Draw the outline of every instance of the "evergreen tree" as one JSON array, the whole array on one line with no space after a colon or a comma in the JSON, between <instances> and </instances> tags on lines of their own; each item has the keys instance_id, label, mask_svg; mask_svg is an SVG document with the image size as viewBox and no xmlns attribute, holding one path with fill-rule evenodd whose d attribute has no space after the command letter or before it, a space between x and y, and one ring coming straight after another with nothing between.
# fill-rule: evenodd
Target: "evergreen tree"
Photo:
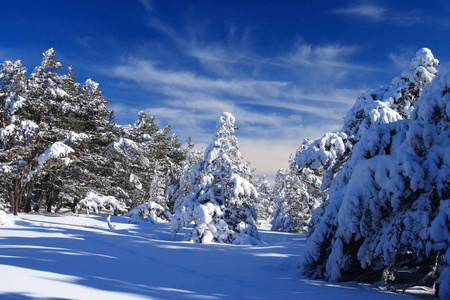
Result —
<instances>
[{"instance_id":1,"label":"evergreen tree","mask_svg":"<svg viewBox=\"0 0 450 300\"><path fill-rule=\"evenodd\" d=\"M15 212L21 209L29 212L34 201L36 212L44 203L49 211L55 206L57 210L68 204L75 205L76 198L83 198L91 188L97 189L96 183L102 182L99 186L104 187L108 180L96 180L99 176L99 169L106 168L99 156L100 150L111 141L111 132L115 126L112 122L112 112L105 106L109 102L102 96L97 84L89 79L83 87L75 81L75 73L71 67L67 75L61 75L58 71L63 65L55 57L55 49L50 49L43 54L44 58L40 66L36 67L27 80L25 76L26 70L19 61L14 63L8 62L3 63L1 93L3 126L0 138L2 146L2 162L4 178L2 182ZM72 150L69 164L65 153L59 158L54 149L64 149L67 145ZM44 160L46 153L52 153L56 155Z\"/></svg>"},{"instance_id":2,"label":"evergreen tree","mask_svg":"<svg viewBox=\"0 0 450 300\"><path fill-rule=\"evenodd\" d=\"M253 185L249 182L251 173L250 169L239 152L237 139L233 134L235 130L235 118L229 113L223 113L217 122L213 143L209 145L205 152L204 159L192 167L190 173L190 183L193 188L184 199L183 203L176 212L175 216L172 220L172 233L176 234L183 226L188 227L190 223L194 222L194 229L187 235L187 239L202 243L213 242L222 242L239 244L250 243L257 243L258 237L255 221L256 213L253 207L248 204L255 200L257 193Z\"/></svg>"},{"instance_id":3,"label":"evergreen tree","mask_svg":"<svg viewBox=\"0 0 450 300\"><path fill-rule=\"evenodd\" d=\"M149 201L157 203L162 206L164 206L167 204L165 196L165 191L166 187L164 174L157 168L156 168L152 179L149 194Z\"/></svg>"},{"instance_id":4,"label":"evergreen tree","mask_svg":"<svg viewBox=\"0 0 450 300\"><path fill-rule=\"evenodd\" d=\"M419 50L411 62L409 69L403 72L400 78L394 78L390 84L373 91L369 91L358 97L352 109L347 113L342 130L334 133L327 133L321 138L313 142L305 140L298 150L291 164L291 172L299 176L306 186L308 191L305 199L311 208L310 215L318 205L323 202L327 205L328 189L333 179L342 168L352 154L353 149L360 139L362 134L374 125L389 123L408 118L423 88L431 82L437 72L435 66L440 63L433 55L429 49L424 48ZM315 228L315 220L321 220L320 213L325 211L321 208L312 219L311 229Z\"/></svg>"},{"instance_id":5,"label":"evergreen tree","mask_svg":"<svg viewBox=\"0 0 450 300\"><path fill-rule=\"evenodd\" d=\"M190 177L191 168L202 160L202 156L200 152L194 151L188 151L179 173L179 177L175 184L172 184L167 187L169 190L173 190L172 194L173 202L174 203L173 212L175 212L181 208L183 204L184 199L189 193L193 188L193 186L191 186Z\"/></svg>"},{"instance_id":6,"label":"evergreen tree","mask_svg":"<svg viewBox=\"0 0 450 300\"><path fill-rule=\"evenodd\" d=\"M17 110L21 108L25 101L24 97L26 86L26 75L27 69L23 67L21 61L19 60L15 62L7 61L1 64L0 77L0 103L1 125L3 129L12 124L15 123L16 115ZM7 145L2 145L3 149Z\"/></svg>"},{"instance_id":7,"label":"evergreen tree","mask_svg":"<svg viewBox=\"0 0 450 300\"><path fill-rule=\"evenodd\" d=\"M273 188L265 176L252 180L252 182L255 187L257 191L258 195L257 201L251 203L254 207L257 213L258 219L258 224L269 223L271 220L274 209Z\"/></svg>"},{"instance_id":8,"label":"evergreen tree","mask_svg":"<svg viewBox=\"0 0 450 300\"><path fill-rule=\"evenodd\" d=\"M1 64L0 77L0 111L1 117L0 140L0 156L1 172L4 179L0 181L0 185L5 193L0 196L0 202L5 203L8 198L12 210L17 214L23 194L26 192L28 184L24 183L23 179L26 178L30 168L28 163L32 149L32 143L36 135L37 125L30 121L24 121L17 117L18 110L21 108L25 101L24 95L26 90L26 68L23 67L21 61L12 62L6 61Z\"/></svg>"},{"instance_id":9,"label":"evergreen tree","mask_svg":"<svg viewBox=\"0 0 450 300\"><path fill-rule=\"evenodd\" d=\"M162 174L166 174L170 178L165 180L176 181L178 172L181 167L187 149L182 147L176 134L171 134L170 126L166 126L161 130L155 121L156 119L147 112L142 111L138 113L138 118L133 126L122 126L119 131L119 138L107 146L102 155L109 160L117 173L117 184L125 194L128 202L131 207L147 202L154 175L154 170L158 169ZM173 207L173 203L167 203L173 199L167 197L163 207L168 208Z\"/></svg>"},{"instance_id":10,"label":"evergreen tree","mask_svg":"<svg viewBox=\"0 0 450 300\"><path fill-rule=\"evenodd\" d=\"M306 243L304 256L301 263L303 274L312 277L335 281L340 280L358 280L366 282L384 280L389 289L403 288L408 286L400 282L405 280L404 273L408 274L408 285L423 285L426 279L436 283L438 296L442 299L450 298L449 246L450 242L449 219L449 208L450 186L448 181L450 166L447 156L450 150L449 117L449 90L450 74L440 74L422 92L420 99L414 104L416 108L411 115L411 120L401 120L393 123L374 126L363 133L350 158L331 184L329 202L323 210L323 218L317 225Z\"/></svg>"},{"instance_id":11,"label":"evergreen tree","mask_svg":"<svg viewBox=\"0 0 450 300\"><path fill-rule=\"evenodd\" d=\"M319 203L318 201L310 202L311 200L316 198L310 196L305 181L303 181L296 175L283 169L279 169L276 179L275 208L272 221L272 230L276 231L295 232L306 232L311 216L311 212L317 207Z\"/></svg>"},{"instance_id":12,"label":"evergreen tree","mask_svg":"<svg viewBox=\"0 0 450 300\"><path fill-rule=\"evenodd\" d=\"M86 198L88 194L95 190L98 194L113 196L123 200L123 194L120 189L115 183L117 172L108 160L101 156L101 152L116 136L112 112L106 106L110 101L105 98L99 88L99 84L90 79L86 80L85 84L81 85L74 80L75 73L71 67L64 81L64 89L70 96L70 101L65 102L62 126L68 131L63 142L75 149L75 159L67 170L61 174L64 178L64 184L60 192L56 211L64 205L70 205L75 211L78 201ZM39 205L36 205L35 210L39 210Z\"/></svg>"},{"instance_id":13,"label":"evergreen tree","mask_svg":"<svg viewBox=\"0 0 450 300\"><path fill-rule=\"evenodd\" d=\"M431 51L425 47L416 52L416 56L412 60L408 69L402 72L401 76L393 79L391 83L376 90L366 92L358 97L354 105L347 114L344 120L344 125L341 130L358 141L363 133L376 124L385 124L408 118L413 110L415 102L419 99L422 89L430 83L437 73L435 66L439 64L439 60L435 59Z\"/></svg>"},{"instance_id":14,"label":"evergreen tree","mask_svg":"<svg viewBox=\"0 0 450 300\"><path fill-rule=\"evenodd\" d=\"M189 138L186 146L177 151L180 156L183 152L185 157L180 167L179 163L173 163L171 169L168 173L166 179L166 195L167 203L168 207L172 214L182 205L184 197L187 195L192 188L190 184L189 176L192 166L196 164L202 160L202 156L201 152L193 150L194 146Z\"/></svg>"},{"instance_id":15,"label":"evergreen tree","mask_svg":"<svg viewBox=\"0 0 450 300\"><path fill-rule=\"evenodd\" d=\"M275 183L273 191L274 195L274 210L272 216L272 230L280 230L282 226L278 225L275 226L275 222L280 224L283 222L277 222L277 220L285 219L287 214L286 188L287 184L287 180L286 180L289 175L288 171L284 169L279 169L276 175L275 179Z\"/></svg>"}]
</instances>

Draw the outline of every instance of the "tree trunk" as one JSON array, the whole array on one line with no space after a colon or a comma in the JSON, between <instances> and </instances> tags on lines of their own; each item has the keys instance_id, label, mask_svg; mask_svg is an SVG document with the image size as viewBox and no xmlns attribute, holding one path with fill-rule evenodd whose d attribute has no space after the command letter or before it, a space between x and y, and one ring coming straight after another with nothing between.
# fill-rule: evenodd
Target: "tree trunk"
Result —
<instances>
[{"instance_id":1,"label":"tree trunk","mask_svg":"<svg viewBox=\"0 0 450 300\"><path fill-rule=\"evenodd\" d=\"M10 200L11 206L10 210L15 214L13 215L17 215L15 211L15 207L16 207L15 203L14 190L13 186L12 181L9 181L8 184L8 192Z\"/></svg>"},{"instance_id":2,"label":"tree trunk","mask_svg":"<svg viewBox=\"0 0 450 300\"><path fill-rule=\"evenodd\" d=\"M34 207L34 211L37 212L39 212L40 207L41 207L46 194L46 191L45 190L41 190L39 194L38 198Z\"/></svg>"}]
</instances>

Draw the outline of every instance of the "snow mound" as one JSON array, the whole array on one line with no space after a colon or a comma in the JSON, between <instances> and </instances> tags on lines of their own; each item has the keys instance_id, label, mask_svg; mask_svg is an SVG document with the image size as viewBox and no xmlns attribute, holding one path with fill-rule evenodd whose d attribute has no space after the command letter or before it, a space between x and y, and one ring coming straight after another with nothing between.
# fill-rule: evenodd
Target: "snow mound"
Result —
<instances>
[{"instance_id":1,"label":"snow mound","mask_svg":"<svg viewBox=\"0 0 450 300\"><path fill-rule=\"evenodd\" d=\"M101 210L109 210L115 213L124 213L127 211L126 206L123 202L119 200L112 196L107 196L99 195L91 191L87 193L86 197L79 201L76 208L78 213L82 208L86 209L87 214L92 209L96 214Z\"/></svg>"},{"instance_id":2,"label":"snow mound","mask_svg":"<svg viewBox=\"0 0 450 300\"><path fill-rule=\"evenodd\" d=\"M1 210L0 211L0 225L10 225L11 223L11 222L8 217L8 216L5 211Z\"/></svg>"},{"instance_id":3,"label":"snow mound","mask_svg":"<svg viewBox=\"0 0 450 300\"><path fill-rule=\"evenodd\" d=\"M139 223L143 221L149 221L153 223L155 222L160 223L168 222L172 219L172 215L169 211L159 204L152 201L148 201L150 202L139 205L127 213L126 216L130 218L129 223Z\"/></svg>"}]
</instances>

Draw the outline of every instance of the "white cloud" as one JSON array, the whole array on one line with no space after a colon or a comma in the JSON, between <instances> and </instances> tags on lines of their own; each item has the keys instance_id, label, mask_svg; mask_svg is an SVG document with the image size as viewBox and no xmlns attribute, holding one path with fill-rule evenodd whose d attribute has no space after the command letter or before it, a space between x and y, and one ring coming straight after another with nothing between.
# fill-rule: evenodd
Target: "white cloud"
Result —
<instances>
[{"instance_id":1,"label":"white cloud","mask_svg":"<svg viewBox=\"0 0 450 300\"><path fill-rule=\"evenodd\" d=\"M383 19L387 10L386 8L372 4L366 3L359 3L352 6L345 8L343 8L333 11L333 13L360 17L367 18L374 20L379 20Z\"/></svg>"},{"instance_id":2,"label":"white cloud","mask_svg":"<svg viewBox=\"0 0 450 300\"><path fill-rule=\"evenodd\" d=\"M190 91L215 92L221 92L229 94L234 94L245 97L257 97L263 95L272 94L282 87L286 86L288 82L274 81L248 80L240 80L236 79L230 80L221 79L221 78L216 79L199 76L192 72L176 71L167 71L156 68L151 61L139 60L131 60L128 64L117 66L113 68L112 75L118 77L130 79L142 84L150 84L149 88L154 89L158 85L162 84L166 86L179 88Z\"/></svg>"},{"instance_id":3,"label":"white cloud","mask_svg":"<svg viewBox=\"0 0 450 300\"><path fill-rule=\"evenodd\" d=\"M257 170L257 175L274 175L280 167L286 167L290 154L294 153L304 138L319 138L323 133L341 129L343 117L361 91L346 89L339 89L334 87L339 72L343 77L349 70L368 70L370 69L350 62L353 55L358 51L358 47L334 44L317 46L300 41L292 48L279 56L265 59L247 50L245 46L234 48L230 45L208 44L198 47L199 43L180 38L169 29L160 24L163 29L175 39L185 55L198 60L201 64L202 68L171 68L161 60L144 59L136 57L123 61L110 70L109 75L137 83L147 90L160 95L159 101L154 101L147 105L151 114L156 116L162 125L169 123L183 142L190 135L195 144L206 145L211 141L216 121L221 112L227 111L233 114L240 129L237 133L244 156ZM309 84L312 74L319 76L329 75L328 80L320 80L314 89ZM295 75L293 81L277 80L279 73L289 73ZM213 67L214 75L209 72Z\"/></svg>"},{"instance_id":4,"label":"white cloud","mask_svg":"<svg viewBox=\"0 0 450 300\"><path fill-rule=\"evenodd\" d=\"M367 1L363 1L348 7L335 10L330 13L354 17L371 21L382 22L387 22L402 26L412 26L420 24L433 24L448 27L450 23L447 19L443 19L439 18L434 15L429 15L426 10L414 9L404 10L406 9L396 10L371 3Z\"/></svg>"},{"instance_id":5,"label":"white cloud","mask_svg":"<svg viewBox=\"0 0 450 300\"><path fill-rule=\"evenodd\" d=\"M289 67L303 67L312 70L311 74L316 74L316 76L321 77L324 75L331 76L335 78L339 76L339 73L346 75L350 71L360 70L369 71L380 71L374 68L351 62L352 56L359 51L359 47L351 45L328 44L326 45L313 45L300 40L295 43L290 53L285 56L280 58L280 60L288 64Z\"/></svg>"},{"instance_id":6,"label":"white cloud","mask_svg":"<svg viewBox=\"0 0 450 300\"><path fill-rule=\"evenodd\" d=\"M140 61L135 59L112 69L111 75L117 77L128 79L139 83L145 88L154 92L156 90L163 95L161 102L152 104L149 108L151 113L165 121L173 124L174 130L182 136L202 137L201 142L205 142L205 132L210 133L213 128L203 128L202 126L214 124L216 119L221 112L228 111L235 115L238 121L245 128L246 136L251 135L262 138L282 138L286 137L297 139L297 128L302 128L302 122L311 122L323 133L325 127L333 126L333 130L337 130L341 126L344 115L361 91L354 90L325 87L318 92L310 91L293 83L278 81L237 79L219 79L199 76L192 72L167 71L156 68L153 62L145 60ZM329 51L321 50L318 52L326 52L331 59L336 56ZM305 134L302 138L311 136ZM120 108L119 113L125 110Z\"/></svg>"}]
</instances>

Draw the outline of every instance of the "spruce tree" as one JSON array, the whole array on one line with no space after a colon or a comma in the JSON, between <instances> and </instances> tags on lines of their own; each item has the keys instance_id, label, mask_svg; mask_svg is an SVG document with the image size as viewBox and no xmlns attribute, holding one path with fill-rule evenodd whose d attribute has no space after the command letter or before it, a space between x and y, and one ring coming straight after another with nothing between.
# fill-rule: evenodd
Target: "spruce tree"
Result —
<instances>
[{"instance_id":1,"label":"spruce tree","mask_svg":"<svg viewBox=\"0 0 450 300\"><path fill-rule=\"evenodd\" d=\"M188 227L190 223L194 221L194 227L186 238L200 243L215 242L221 242L239 244L257 243L258 235L256 224L256 213L253 207L248 204L257 198L257 191L250 182L251 172L249 166L243 159L239 151L237 138L233 134L236 128L234 116L229 113L223 113L217 122L215 134L212 142L205 151L204 159L191 168L190 183L193 188L184 199L183 203L176 212L175 216L172 220L172 233L176 234L183 226Z\"/></svg>"}]
</instances>

